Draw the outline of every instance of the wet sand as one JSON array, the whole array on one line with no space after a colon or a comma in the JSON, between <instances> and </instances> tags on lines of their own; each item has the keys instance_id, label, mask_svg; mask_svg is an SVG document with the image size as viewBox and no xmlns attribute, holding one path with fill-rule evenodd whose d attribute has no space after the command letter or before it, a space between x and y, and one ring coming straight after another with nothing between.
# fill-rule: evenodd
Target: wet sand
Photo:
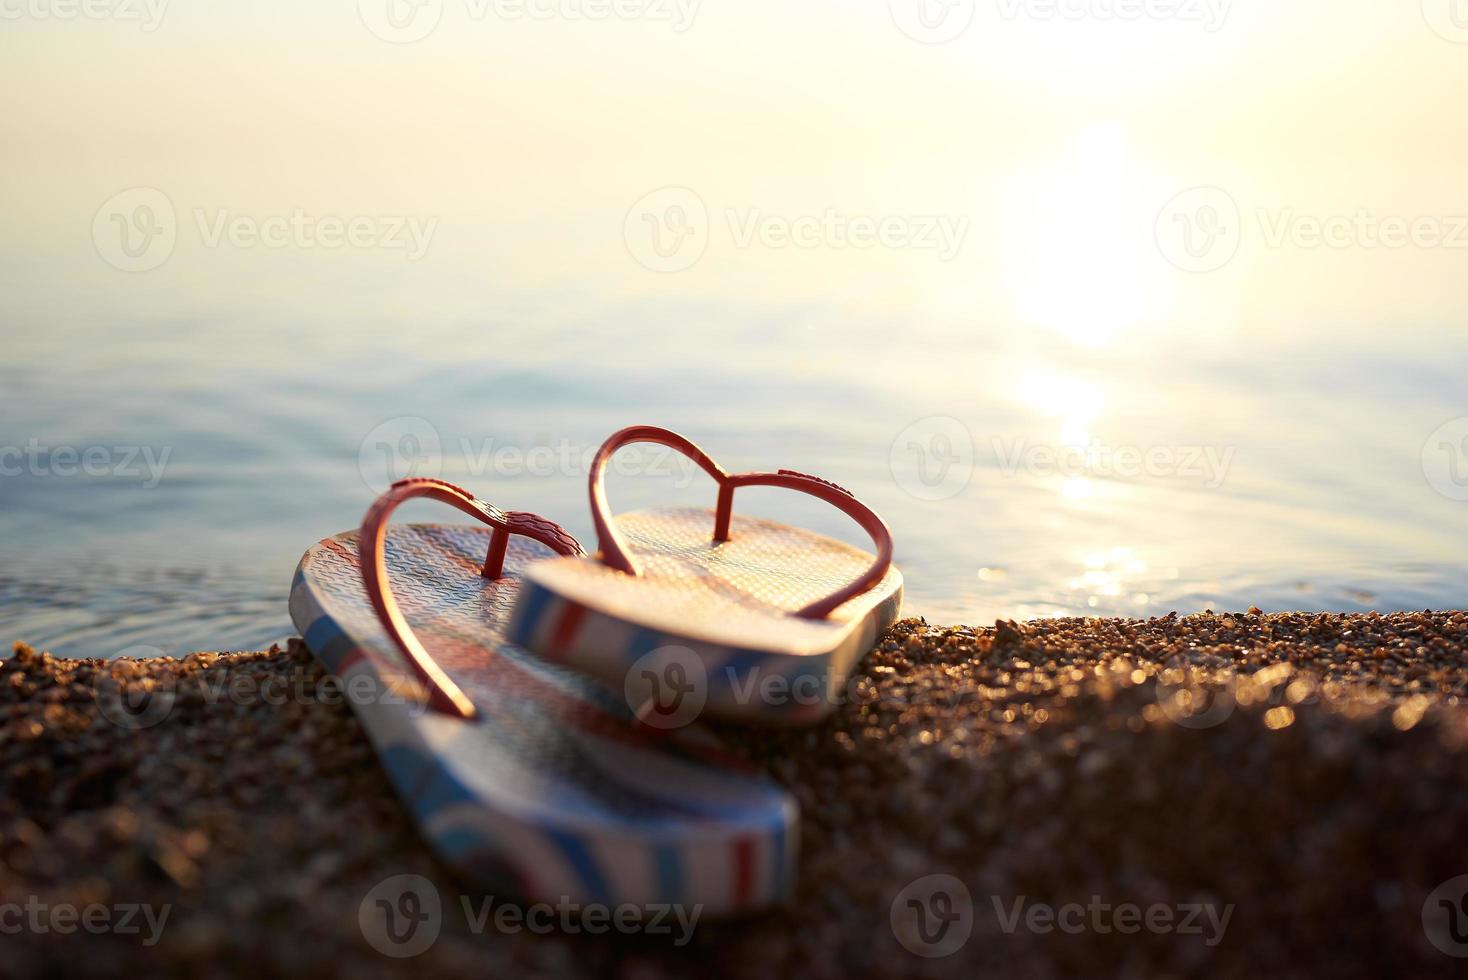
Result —
<instances>
[{"instance_id":1,"label":"wet sand","mask_svg":"<svg viewBox=\"0 0 1468 980\"><path fill-rule=\"evenodd\" d=\"M1262 616L1252 612L1134 621L1073 619L969 629L898 623L860 665L848 702L818 728L794 731L723 730L730 743L794 792L802 807L802 853L797 894L787 910L731 924L700 923L684 947L664 937L473 932L456 898L464 892L421 845L355 721L304 648L135 662L64 661L20 647L0 667L0 929L7 904L172 906L156 946L140 916L138 935L41 934L31 928L0 937L0 975L257 976L261 974L495 976L1095 976L1454 976L1468 964L1435 948L1421 917L1430 892L1468 870L1468 613ZM374 884L400 873L428 876L445 900L442 935L417 959L395 960L376 953L358 929L357 908ZM954 875L969 893L925 909L967 911L943 934L901 912L930 875ZM154 690L141 716L119 713L117 697ZM1074 929L1062 930L1035 908L1049 907Z\"/></svg>"}]
</instances>

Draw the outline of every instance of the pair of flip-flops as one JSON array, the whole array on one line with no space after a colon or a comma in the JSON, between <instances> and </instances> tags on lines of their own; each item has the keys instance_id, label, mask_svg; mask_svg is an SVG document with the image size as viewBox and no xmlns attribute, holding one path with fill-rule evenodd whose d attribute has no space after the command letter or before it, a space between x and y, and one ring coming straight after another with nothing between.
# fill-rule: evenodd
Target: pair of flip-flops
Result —
<instances>
[{"instance_id":1,"label":"pair of flip-flops","mask_svg":"<svg viewBox=\"0 0 1468 980\"><path fill-rule=\"evenodd\" d=\"M837 703L854 662L898 615L902 590L889 532L876 513L836 484L795 472L728 474L690 441L668 430L638 425L611 436L592 462L589 493L600 552L590 557L564 529L534 514L505 512L441 481L417 479L398 482L370 508L361 529L321 541L303 556L291 590L291 615L315 655L336 676L426 839L449 866L478 883L510 890L531 901L700 906L705 914L731 914L779 901L793 885L798 809L784 789L732 756L695 720L701 715L800 724L820 719ZM610 517L603 487L605 464L618 448L636 442L660 443L690 456L719 486L715 509L657 509ZM733 493L743 486L774 486L811 494L851 516L875 540L876 556L813 532L733 513ZM416 496L446 502L487 526L387 525L394 508Z\"/></svg>"}]
</instances>

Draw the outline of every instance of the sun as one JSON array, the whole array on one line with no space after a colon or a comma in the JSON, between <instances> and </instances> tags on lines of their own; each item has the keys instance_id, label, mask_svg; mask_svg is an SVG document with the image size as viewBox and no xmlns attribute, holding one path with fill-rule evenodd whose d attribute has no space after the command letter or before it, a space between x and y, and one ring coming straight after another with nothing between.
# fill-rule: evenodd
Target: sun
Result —
<instances>
[{"instance_id":1,"label":"sun","mask_svg":"<svg viewBox=\"0 0 1468 980\"><path fill-rule=\"evenodd\" d=\"M1013 309L1020 322L1056 332L1083 347L1104 347L1126 330L1147 320L1158 294L1158 284L1149 280L1152 268L1143 225L1138 220L1140 198L1126 131L1116 125L1090 127L1077 133L1058 167L1028 179L1028 209L1016 254L1019 265L1013 278Z\"/></svg>"}]
</instances>

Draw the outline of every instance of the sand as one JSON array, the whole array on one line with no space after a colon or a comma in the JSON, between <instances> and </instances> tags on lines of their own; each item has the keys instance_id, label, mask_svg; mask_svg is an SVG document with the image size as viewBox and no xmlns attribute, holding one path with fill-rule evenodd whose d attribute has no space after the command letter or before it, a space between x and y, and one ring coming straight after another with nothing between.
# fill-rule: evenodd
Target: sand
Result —
<instances>
[{"instance_id":1,"label":"sand","mask_svg":"<svg viewBox=\"0 0 1468 980\"><path fill-rule=\"evenodd\" d=\"M1461 976L1468 963L1435 947L1421 913L1432 892L1468 868L1468 613L1262 615L1252 612L1134 621L1072 619L969 629L900 622L861 664L850 701L818 728L795 731L723 729L730 743L794 792L803 807L799 890L789 909L731 924L699 923L683 947L670 937L476 931L457 898L465 893L421 845L354 719L303 648L116 663L56 659L20 646L0 670L0 930L30 907L170 908L156 945L140 913L137 934L42 933L32 926L0 937L0 973L7 975L213 976L309 973L325 976L833 976ZM446 904L439 938L416 959L389 959L371 948L358 926L358 906L379 881L401 873L427 876ZM115 710L117 693L152 689L165 712L128 721ZM948 932L914 930L919 911L958 910ZM947 905L930 902L931 874L957 877L968 899L946 884ZM1440 930L1434 938L1450 952L1468 952Z\"/></svg>"}]
</instances>

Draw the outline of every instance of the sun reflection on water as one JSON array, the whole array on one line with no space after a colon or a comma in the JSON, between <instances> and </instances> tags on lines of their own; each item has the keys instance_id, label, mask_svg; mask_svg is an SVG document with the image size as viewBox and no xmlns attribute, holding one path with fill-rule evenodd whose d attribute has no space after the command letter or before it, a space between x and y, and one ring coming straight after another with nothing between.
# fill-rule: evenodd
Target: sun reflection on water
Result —
<instances>
[{"instance_id":1,"label":"sun reflection on water","mask_svg":"<svg viewBox=\"0 0 1468 980\"><path fill-rule=\"evenodd\" d=\"M1086 594L1086 606L1096 608L1107 600L1117 600L1128 595L1137 606L1146 607L1150 602L1150 594L1137 588L1139 579L1145 579L1151 570L1148 563L1127 547L1117 546L1109 549L1090 552L1081 558L1082 572L1067 583L1072 592Z\"/></svg>"}]
</instances>

